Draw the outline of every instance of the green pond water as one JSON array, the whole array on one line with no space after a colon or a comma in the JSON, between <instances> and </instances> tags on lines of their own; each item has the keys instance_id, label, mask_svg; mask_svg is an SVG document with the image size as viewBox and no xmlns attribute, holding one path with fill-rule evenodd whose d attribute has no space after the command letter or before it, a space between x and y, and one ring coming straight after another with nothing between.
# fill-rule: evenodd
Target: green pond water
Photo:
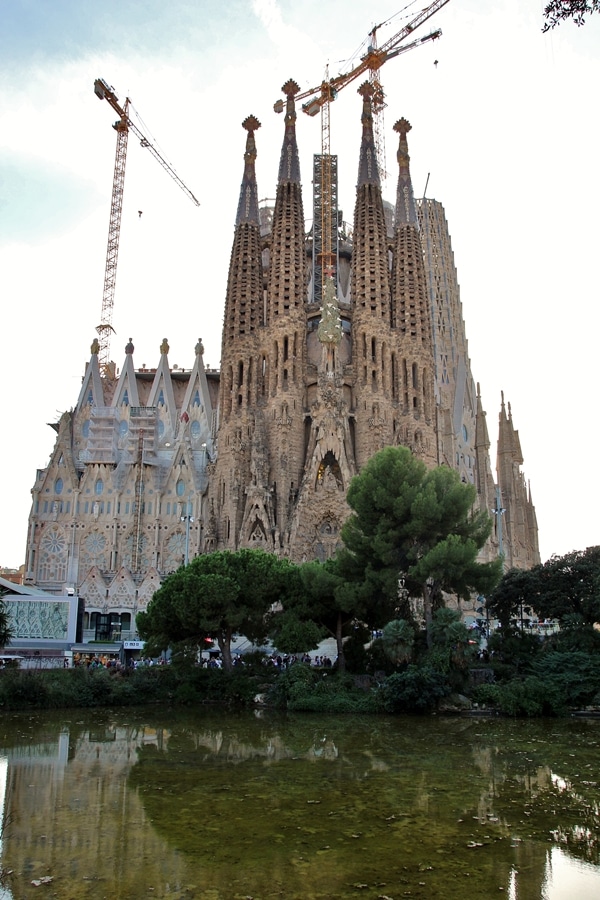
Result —
<instances>
[{"instance_id":1,"label":"green pond water","mask_svg":"<svg viewBox=\"0 0 600 900\"><path fill-rule=\"evenodd\" d=\"M50 897L71 900L162 898L221 900L284 898L443 898L447 900L505 896L515 900L585 900L600 897L600 721L583 719L520 721L486 718L336 717L144 709L111 711L2 714L0 721L1 900Z\"/></svg>"}]
</instances>

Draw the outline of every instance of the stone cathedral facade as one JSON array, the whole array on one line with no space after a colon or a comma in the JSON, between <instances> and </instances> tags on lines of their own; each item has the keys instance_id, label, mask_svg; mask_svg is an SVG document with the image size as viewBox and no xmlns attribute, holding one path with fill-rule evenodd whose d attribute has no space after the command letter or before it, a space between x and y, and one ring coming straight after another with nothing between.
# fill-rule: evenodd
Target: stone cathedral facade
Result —
<instances>
[{"instance_id":1,"label":"stone cathedral facade","mask_svg":"<svg viewBox=\"0 0 600 900\"><path fill-rule=\"evenodd\" d=\"M407 120L396 122L398 171L395 208L383 202L375 151L370 84L361 86L362 126L353 227L344 229L337 208L337 158L316 156L313 175L313 226L307 234L296 137L295 82L283 85L286 100L283 143L274 206L260 208L255 167L260 122L252 115L243 122L246 138L242 179L226 292L220 372L204 369L202 341L196 342L194 364L186 370L168 364L168 340L161 342L157 367L135 367L133 342L128 343L122 368L100 371L95 340L75 407L56 423L57 439L48 467L36 473L27 542L26 581L52 593L76 592L85 601L85 627L90 636L100 621L123 636L134 633L135 614L146 606L163 577L197 554L224 548L259 547L300 561L334 555L348 510L345 498L349 482L373 454L387 445L406 445L429 466L449 465L477 487L479 505L495 512L495 530L483 554L489 557L503 551L507 566L529 567L539 561L536 514L521 468L523 457L509 406L501 399L496 475L490 463L490 441L480 391L472 377L455 266L443 207L435 200L415 201L410 176Z\"/></svg>"}]
</instances>

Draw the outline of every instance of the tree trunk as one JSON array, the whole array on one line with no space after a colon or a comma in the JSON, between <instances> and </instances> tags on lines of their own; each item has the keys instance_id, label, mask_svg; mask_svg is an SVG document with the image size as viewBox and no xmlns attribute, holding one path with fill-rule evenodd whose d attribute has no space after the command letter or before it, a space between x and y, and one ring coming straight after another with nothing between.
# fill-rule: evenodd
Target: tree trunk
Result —
<instances>
[{"instance_id":1,"label":"tree trunk","mask_svg":"<svg viewBox=\"0 0 600 900\"><path fill-rule=\"evenodd\" d=\"M221 652L223 663L223 667L226 671L231 672L233 668L231 653L231 634L229 630L227 630L218 633L217 640Z\"/></svg>"},{"instance_id":2,"label":"tree trunk","mask_svg":"<svg viewBox=\"0 0 600 900\"><path fill-rule=\"evenodd\" d=\"M337 661L337 665L338 671L342 673L345 672L345 660L342 635L342 627L343 623L341 614L338 614L336 626Z\"/></svg>"}]
</instances>

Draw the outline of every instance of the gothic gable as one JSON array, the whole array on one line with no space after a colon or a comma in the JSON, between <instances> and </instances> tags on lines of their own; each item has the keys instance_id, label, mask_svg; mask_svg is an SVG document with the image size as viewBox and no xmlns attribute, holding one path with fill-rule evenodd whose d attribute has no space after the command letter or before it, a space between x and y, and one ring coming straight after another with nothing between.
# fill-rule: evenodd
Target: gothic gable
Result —
<instances>
[{"instance_id":1,"label":"gothic gable","mask_svg":"<svg viewBox=\"0 0 600 900\"><path fill-rule=\"evenodd\" d=\"M84 580L79 587L79 596L84 600L87 611L94 608L102 609L106 609L106 583L100 571L95 565L88 572Z\"/></svg>"}]
</instances>

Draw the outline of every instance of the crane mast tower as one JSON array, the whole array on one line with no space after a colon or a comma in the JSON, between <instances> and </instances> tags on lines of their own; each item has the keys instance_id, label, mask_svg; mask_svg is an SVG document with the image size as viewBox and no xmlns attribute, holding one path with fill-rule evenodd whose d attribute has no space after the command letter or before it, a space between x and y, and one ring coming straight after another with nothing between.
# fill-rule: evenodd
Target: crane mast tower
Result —
<instances>
[{"instance_id":1,"label":"crane mast tower","mask_svg":"<svg viewBox=\"0 0 600 900\"><path fill-rule=\"evenodd\" d=\"M99 78L94 81L94 92L99 99L106 99L120 118L113 125L117 133L117 137L105 269L100 323L97 327L99 347L98 359L101 370L106 375L110 361L110 347L111 335L114 330L112 324L123 201L128 139L130 129L137 136L142 147L148 150L196 206L200 205L198 200L176 173L150 140L130 118L129 113L131 102L128 96L122 107L114 90L104 79Z\"/></svg>"}]
</instances>

